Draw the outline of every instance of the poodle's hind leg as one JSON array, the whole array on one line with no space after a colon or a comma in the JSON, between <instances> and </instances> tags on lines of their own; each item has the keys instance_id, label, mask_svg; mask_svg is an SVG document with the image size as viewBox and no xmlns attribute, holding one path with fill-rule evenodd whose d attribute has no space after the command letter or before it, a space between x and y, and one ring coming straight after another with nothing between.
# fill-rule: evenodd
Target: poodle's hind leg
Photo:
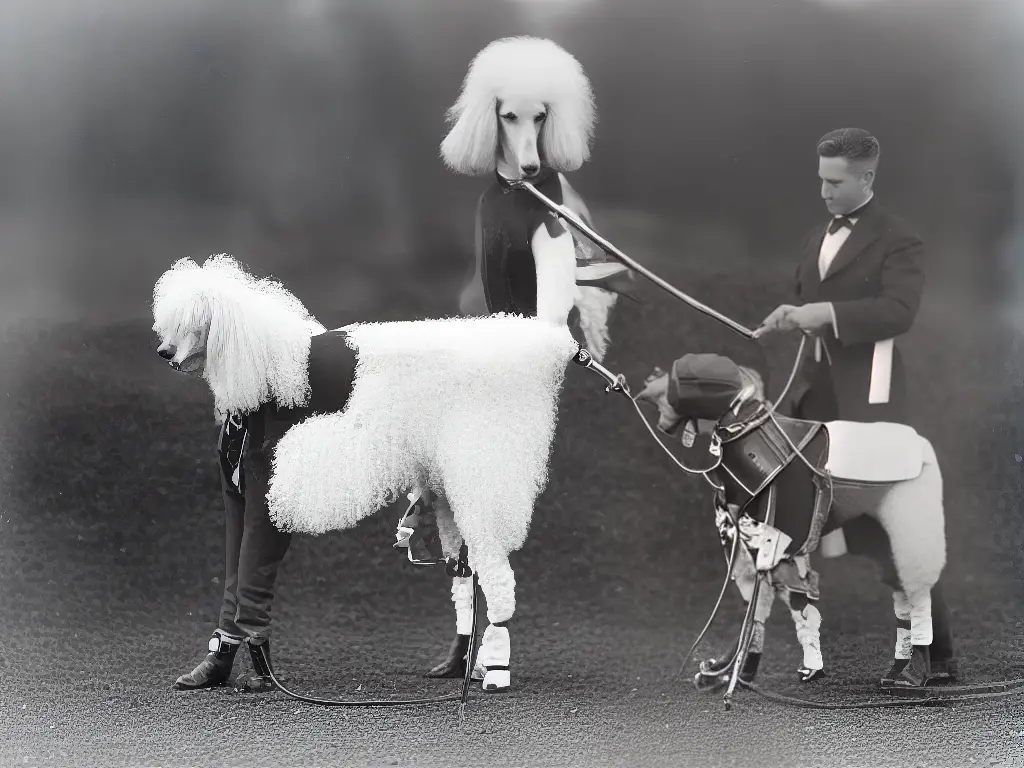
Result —
<instances>
[{"instance_id":1,"label":"poodle's hind leg","mask_svg":"<svg viewBox=\"0 0 1024 768\"><path fill-rule=\"evenodd\" d=\"M881 679L880 686L885 687L892 686L911 658L913 649L911 634L911 604L905 592L896 589L893 593L893 602L897 628L893 663L890 669Z\"/></svg>"},{"instance_id":2,"label":"poodle's hind leg","mask_svg":"<svg viewBox=\"0 0 1024 768\"><path fill-rule=\"evenodd\" d=\"M471 636L473 632L473 603L474 599L473 578L470 572L466 575L452 575L451 597L456 613L456 632L446 658L427 673L427 677L446 678L464 677ZM463 543L462 537L447 499L442 495L436 495L433 505L442 546L442 555L449 564L449 571L457 567ZM474 680L482 680L484 672L478 662L471 673Z\"/></svg>"},{"instance_id":3,"label":"poodle's hind leg","mask_svg":"<svg viewBox=\"0 0 1024 768\"><path fill-rule=\"evenodd\" d=\"M909 608L911 652L908 661L892 683L897 686L922 687L931 679L930 645L933 639L931 591L938 580L945 565L946 547L941 475L937 463L927 461L919 477L912 480L896 483L884 495L872 513L888 534L894 564ZM894 597L897 618L906 613L906 605L896 606Z\"/></svg>"},{"instance_id":4,"label":"poodle's hind leg","mask_svg":"<svg viewBox=\"0 0 1024 768\"><path fill-rule=\"evenodd\" d=\"M548 443L533 436L536 431L523 427L523 414L504 413L499 399L496 405L479 411L462 410L444 437L438 457L444 490L468 552L468 563L486 599L488 626L484 632L478 660L484 668L483 691L491 693L508 690L510 686L510 638L507 624L514 616L516 579L509 561L510 553L519 549L526 540L547 458Z\"/></svg>"},{"instance_id":5,"label":"poodle's hind leg","mask_svg":"<svg viewBox=\"0 0 1024 768\"><path fill-rule=\"evenodd\" d=\"M898 687L925 687L931 679L930 647L933 637L931 606L931 588L929 586L906 594L910 610L910 638L911 650L909 659L892 684Z\"/></svg>"}]
</instances>

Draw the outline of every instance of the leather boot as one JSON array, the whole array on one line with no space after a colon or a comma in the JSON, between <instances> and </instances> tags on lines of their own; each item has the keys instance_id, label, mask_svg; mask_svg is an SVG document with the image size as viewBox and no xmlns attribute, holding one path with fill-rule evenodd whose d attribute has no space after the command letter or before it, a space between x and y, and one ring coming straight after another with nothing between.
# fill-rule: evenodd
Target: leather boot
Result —
<instances>
[{"instance_id":1,"label":"leather boot","mask_svg":"<svg viewBox=\"0 0 1024 768\"><path fill-rule=\"evenodd\" d=\"M732 671L732 663L735 659L738 647L738 640L720 661L714 657L701 663L700 670L694 677L695 686L700 690L714 690L728 685ZM744 682L753 682L756 677L762 656L762 653L748 652L743 666L740 671L739 679Z\"/></svg>"},{"instance_id":2,"label":"leather boot","mask_svg":"<svg viewBox=\"0 0 1024 768\"><path fill-rule=\"evenodd\" d=\"M826 674L823 669L814 669L802 665L797 669L798 680L805 683L810 682L824 678Z\"/></svg>"},{"instance_id":3,"label":"leather boot","mask_svg":"<svg viewBox=\"0 0 1024 768\"><path fill-rule=\"evenodd\" d=\"M244 691L255 693L260 693L272 691L275 686L270 676L272 668L270 654L270 641L267 639L258 644L254 644L251 638L247 638L245 642L248 648L253 670L252 674L242 673L236 681L236 687Z\"/></svg>"},{"instance_id":4,"label":"leather boot","mask_svg":"<svg viewBox=\"0 0 1024 768\"><path fill-rule=\"evenodd\" d=\"M426 673L426 677L437 678L464 678L465 674L470 639L470 635L457 634L453 640L449 649L447 657L440 663ZM484 671L478 662L471 673L471 680L478 681L483 679Z\"/></svg>"},{"instance_id":5,"label":"leather boot","mask_svg":"<svg viewBox=\"0 0 1024 768\"><path fill-rule=\"evenodd\" d=\"M907 665L909 661L908 659L902 659L894 658L893 663L889 670L881 677L880 684L881 687L891 687Z\"/></svg>"},{"instance_id":6,"label":"leather boot","mask_svg":"<svg viewBox=\"0 0 1024 768\"><path fill-rule=\"evenodd\" d=\"M222 631L216 630L210 640L208 646L210 653L191 672L179 677L174 684L174 690L192 690L217 687L227 683L232 670L236 653L241 643L240 639L236 642L229 642L225 640Z\"/></svg>"},{"instance_id":7,"label":"leather boot","mask_svg":"<svg viewBox=\"0 0 1024 768\"><path fill-rule=\"evenodd\" d=\"M915 645L910 659L906 665L893 682L893 687L923 687L927 685L931 677L930 646Z\"/></svg>"}]
</instances>

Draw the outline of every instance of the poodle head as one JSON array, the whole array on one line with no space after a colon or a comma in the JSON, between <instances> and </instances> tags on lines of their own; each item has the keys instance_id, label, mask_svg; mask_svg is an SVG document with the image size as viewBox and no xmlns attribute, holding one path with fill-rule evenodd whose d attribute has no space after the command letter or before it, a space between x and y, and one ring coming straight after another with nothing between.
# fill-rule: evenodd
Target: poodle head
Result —
<instances>
[{"instance_id":1,"label":"poodle head","mask_svg":"<svg viewBox=\"0 0 1024 768\"><path fill-rule=\"evenodd\" d=\"M210 285L202 279L206 274L203 268L190 258L184 258L177 262L159 278L154 289L154 329L159 339L157 353L169 363L172 369L182 373L199 376L204 373L207 361L207 351L213 315Z\"/></svg>"},{"instance_id":2,"label":"poodle head","mask_svg":"<svg viewBox=\"0 0 1024 768\"><path fill-rule=\"evenodd\" d=\"M495 40L477 54L471 62L458 99L447 113L451 128L441 145L441 155L447 166L458 174L479 175L495 171L499 164L513 178L533 178L544 168L560 172L573 172L588 160L596 116L593 92L582 66L572 55L550 40L531 37L512 37Z\"/></svg>"},{"instance_id":3,"label":"poodle head","mask_svg":"<svg viewBox=\"0 0 1024 768\"><path fill-rule=\"evenodd\" d=\"M293 294L272 278L256 278L230 256L220 255L208 258L202 266L187 258L179 260L155 282L153 303L154 329L159 338L157 353L177 371L203 377L212 388L218 413L251 411L273 397L283 408L303 403L308 394L307 362L310 336L325 331Z\"/></svg>"}]
</instances>

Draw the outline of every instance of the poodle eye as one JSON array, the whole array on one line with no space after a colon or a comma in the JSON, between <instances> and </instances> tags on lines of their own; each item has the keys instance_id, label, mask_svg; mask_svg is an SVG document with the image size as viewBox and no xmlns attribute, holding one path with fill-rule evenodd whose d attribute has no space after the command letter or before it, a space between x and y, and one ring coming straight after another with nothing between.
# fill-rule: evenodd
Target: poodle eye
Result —
<instances>
[{"instance_id":1,"label":"poodle eye","mask_svg":"<svg viewBox=\"0 0 1024 768\"><path fill-rule=\"evenodd\" d=\"M534 121L535 123L539 123L543 122L546 118L546 114L547 113L543 112L535 116Z\"/></svg>"},{"instance_id":2,"label":"poodle eye","mask_svg":"<svg viewBox=\"0 0 1024 768\"><path fill-rule=\"evenodd\" d=\"M502 117L505 121L514 123L517 119L517 115L512 112L507 112L502 115Z\"/></svg>"}]
</instances>

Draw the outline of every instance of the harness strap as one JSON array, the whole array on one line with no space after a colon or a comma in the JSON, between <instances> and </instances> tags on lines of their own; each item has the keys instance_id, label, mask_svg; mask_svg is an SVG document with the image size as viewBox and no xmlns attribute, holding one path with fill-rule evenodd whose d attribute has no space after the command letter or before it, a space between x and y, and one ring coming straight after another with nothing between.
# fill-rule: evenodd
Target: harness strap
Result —
<instances>
[{"instance_id":1,"label":"harness strap","mask_svg":"<svg viewBox=\"0 0 1024 768\"><path fill-rule=\"evenodd\" d=\"M798 455L802 456L801 452L823 427L821 423L814 423L800 439L799 445L795 444L782 425L777 422L772 415L772 423L783 438L781 442L768 430L757 430L758 439L746 442L741 446L731 448L730 457L739 460L732 462L723 461L721 467L752 499L758 497ZM765 460L776 466L764 467ZM736 441L723 442L723 447Z\"/></svg>"},{"instance_id":2,"label":"harness strap","mask_svg":"<svg viewBox=\"0 0 1024 768\"><path fill-rule=\"evenodd\" d=\"M812 481L815 486L815 501L812 513L812 523L806 539L804 543L795 554L799 556L809 554L817 549L826 520L827 516L826 512L831 508L834 497L834 487L830 473L820 474L816 472L812 477ZM828 429L824 430L826 445L826 453L829 447Z\"/></svg>"}]
</instances>

